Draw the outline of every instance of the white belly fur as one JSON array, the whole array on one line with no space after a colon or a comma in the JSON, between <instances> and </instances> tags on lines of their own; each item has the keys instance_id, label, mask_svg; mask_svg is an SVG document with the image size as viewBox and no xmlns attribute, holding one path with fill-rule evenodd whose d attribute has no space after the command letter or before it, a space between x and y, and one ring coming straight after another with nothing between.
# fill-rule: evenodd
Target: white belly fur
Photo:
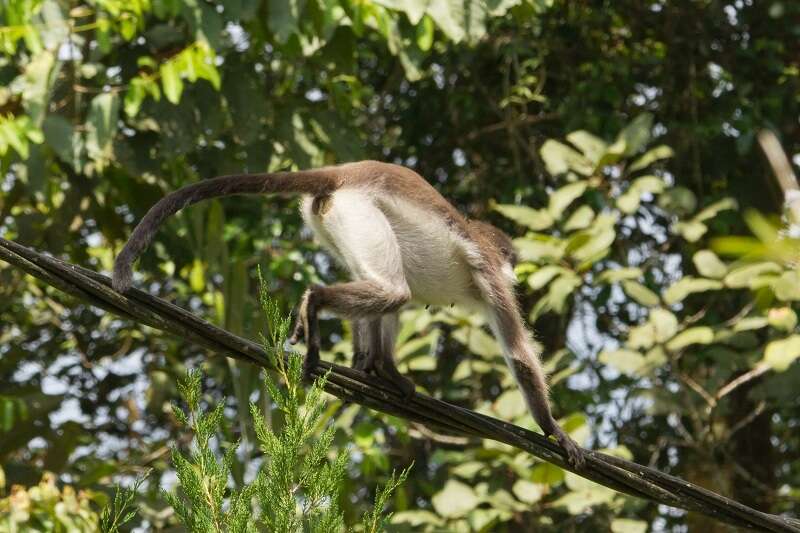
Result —
<instances>
[{"instance_id":1,"label":"white belly fur","mask_svg":"<svg viewBox=\"0 0 800 533\"><path fill-rule=\"evenodd\" d=\"M314 214L311 208L313 199L309 197L302 199L301 210L304 220L309 225L322 246L349 269L354 278L372 277L392 282L396 281L392 255L398 247L402 266L402 273L415 301L427 304L444 305L457 304L470 307L478 305L479 299L468 257L472 255L474 261L477 251L474 246L452 231L440 217L415 205L400 199L383 199L379 202L369 191L343 189L334 193L324 213ZM356 239L341 233L357 228Z\"/></svg>"}]
</instances>

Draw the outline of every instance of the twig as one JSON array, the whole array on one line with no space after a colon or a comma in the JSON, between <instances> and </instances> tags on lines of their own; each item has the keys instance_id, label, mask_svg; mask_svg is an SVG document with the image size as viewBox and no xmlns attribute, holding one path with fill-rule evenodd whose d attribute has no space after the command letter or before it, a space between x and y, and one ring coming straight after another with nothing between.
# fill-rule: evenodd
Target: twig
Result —
<instances>
[{"instance_id":1,"label":"twig","mask_svg":"<svg viewBox=\"0 0 800 533\"><path fill-rule=\"evenodd\" d=\"M749 371L737 377L719 389L714 397L718 400L730 393L738 387L753 379L757 378L771 369L771 366L765 363L760 363Z\"/></svg>"},{"instance_id":2,"label":"twig","mask_svg":"<svg viewBox=\"0 0 800 533\"><path fill-rule=\"evenodd\" d=\"M587 464L578 472L565 462L565 453L557 444L541 435L493 418L420 394L407 401L395 390L361 372L337 365L322 362L314 372L318 376L329 372L326 390L337 397L422 424L437 432L490 439L508 444L584 477L621 492L666 505L700 513L731 524L756 530L800 533L800 521L762 512L678 478L648 467L598 452L587 451ZM7 240L0 238L0 258L55 287L100 308L186 339L225 355L266 368L271 368L270 360L259 344L217 327L174 305L136 289L120 294L113 290L107 277L87 269L66 263Z\"/></svg>"}]
</instances>

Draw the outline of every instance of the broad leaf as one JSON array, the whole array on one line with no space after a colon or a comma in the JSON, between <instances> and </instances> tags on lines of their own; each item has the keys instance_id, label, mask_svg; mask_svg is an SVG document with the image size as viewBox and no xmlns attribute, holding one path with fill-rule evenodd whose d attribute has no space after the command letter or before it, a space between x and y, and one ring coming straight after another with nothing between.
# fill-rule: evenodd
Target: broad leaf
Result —
<instances>
[{"instance_id":1,"label":"broad leaf","mask_svg":"<svg viewBox=\"0 0 800 533\"><path fill-rule=\"evenodd\" d=\"M764 361L777 371L781 372L787 370L792 363L800 356L800 335L795 334L780 340L772 341L767 345L764 356Z\"/></svg>"}]
</instances>

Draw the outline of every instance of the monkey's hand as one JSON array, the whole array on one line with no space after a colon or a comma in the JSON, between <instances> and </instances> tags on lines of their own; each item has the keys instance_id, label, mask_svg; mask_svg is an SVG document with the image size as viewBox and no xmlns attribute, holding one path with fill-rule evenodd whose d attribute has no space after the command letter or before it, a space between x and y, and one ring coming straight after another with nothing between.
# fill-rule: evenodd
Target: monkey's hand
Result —
<instances>
[{"instance_id":1,"label":"monkey's hand","mask_svg":"<svg viewBox=\"0 0 800 533\"><path fill-rule=\"evenodd\" d=\"M558 426L556 426L551 433L562 448L566 451L568 462L577 469L581 469L585 464L585 454L582 448Z\"/></svg>"}]
</instances>

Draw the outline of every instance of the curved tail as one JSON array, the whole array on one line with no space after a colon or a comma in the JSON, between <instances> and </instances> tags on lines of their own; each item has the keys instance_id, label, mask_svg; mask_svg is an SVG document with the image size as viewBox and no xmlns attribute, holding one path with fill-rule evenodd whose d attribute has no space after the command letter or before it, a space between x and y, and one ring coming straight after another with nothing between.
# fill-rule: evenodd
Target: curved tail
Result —
<instances>
[{"instance_id":1,"label":"curved tail","mask_svg":"<svg viewBox=\"0 0 800 533\"><path fill-rule=\"evenodd\" d=\"M208 199L240 194L259 194L286 193L320 195L330 194L340 186L341 167L326 167L307 171L236 175L217 177L186 186L165 196L152 207L136 227L115 261L112 280L112 287L119 292L125 292L132 284L132 264L151 242L154 235L165 219L187 206Z\"/></svg>"}]
</instances>

